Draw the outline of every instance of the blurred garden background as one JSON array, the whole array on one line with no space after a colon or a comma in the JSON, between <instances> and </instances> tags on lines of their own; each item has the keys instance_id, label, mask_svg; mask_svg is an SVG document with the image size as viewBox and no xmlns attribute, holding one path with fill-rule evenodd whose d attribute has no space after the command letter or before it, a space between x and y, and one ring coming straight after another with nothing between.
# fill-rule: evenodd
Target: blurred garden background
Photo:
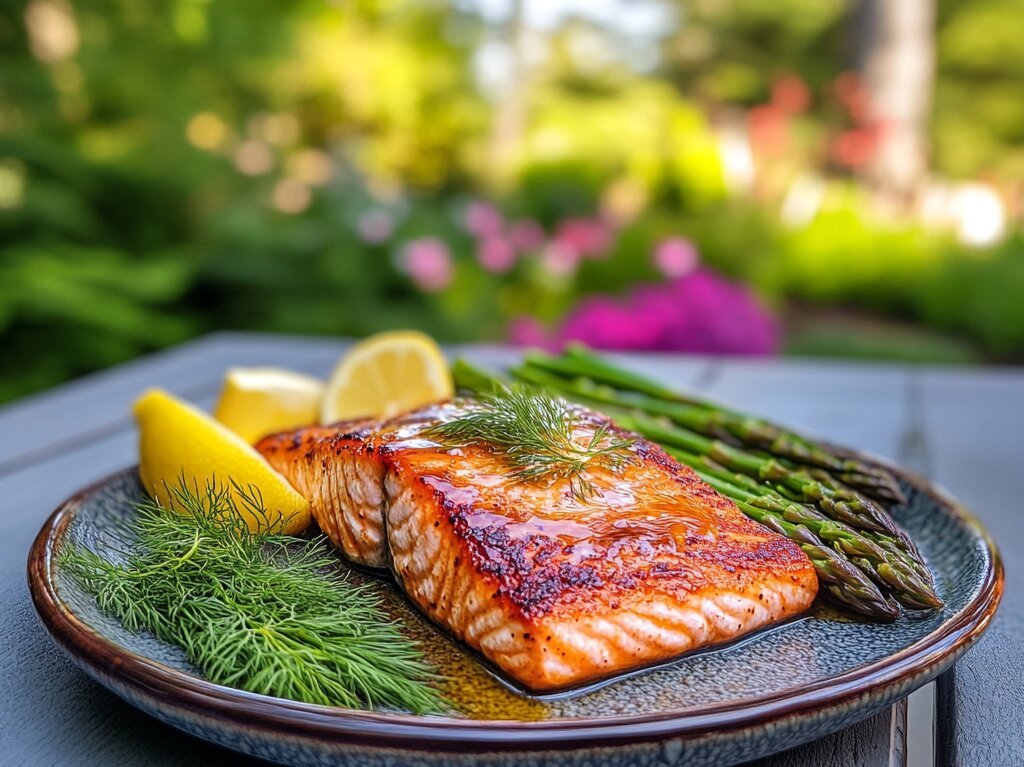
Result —
<instances>
[{"instance_id":1,"label":"blurred garden background","mask_svg":"<svg viewBox=\"0 0 1024 767\"><path fill-rule=\"evenodd\" d=\"M835 355L953 363L1024 362L1024 3L1018 0L316 0L0 0L0 342L3 352L0 402L218 328L357 336L385 328L419 327L445 341L490 340L553 347L575 337L606 348L733 354Z\"/></svg>"}]
</instances>

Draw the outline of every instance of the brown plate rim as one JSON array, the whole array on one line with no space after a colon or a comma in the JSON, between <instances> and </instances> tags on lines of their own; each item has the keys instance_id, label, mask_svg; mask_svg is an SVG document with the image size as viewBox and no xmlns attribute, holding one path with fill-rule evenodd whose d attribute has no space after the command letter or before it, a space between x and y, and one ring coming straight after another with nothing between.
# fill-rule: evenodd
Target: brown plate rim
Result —
<instances>
[{"instance_id":1,"label":"brown plate rim","mask_svg":"<svg viewBox=\"0 0 1024 767\"><path fill-rule=\"evenodd\" d=\"M519 750L531 745L555 749L603 744L623 744L667 738L692 738L714 732L742 730L785 718L855 703L859 697L897 687L912 680L931 678L946 668L981 636L992 620L1004 590L1004 568L997 547L981 523L958 500L926 480L875 457L844 450L887 468L926 494L973 531L988 552L990 566L976 598L937 629L901 651L851 671L798 688L706 707L698 711L673 711L627 716L539 721L483 720L334 708L286 700L221 686L130 652L96 633L60 600L53 578L53 552L79 507L87 498L117 477L136 468L125 468L85 487L60 504L43 525L28 556L28 580L32 600L44 626L56 643L79 663L98 670L122 684L196 714L247 727L259 726L277 734L346 742L413 748L429 744L432 749L461 751L504 745Z\"/></svg>"}]
</instances>

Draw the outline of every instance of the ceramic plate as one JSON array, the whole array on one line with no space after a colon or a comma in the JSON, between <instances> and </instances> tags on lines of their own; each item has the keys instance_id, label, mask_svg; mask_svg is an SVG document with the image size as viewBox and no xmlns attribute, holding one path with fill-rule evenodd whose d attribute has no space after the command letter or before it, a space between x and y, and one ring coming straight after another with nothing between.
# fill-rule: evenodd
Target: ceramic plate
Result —
<instances>
[{"instance_id":1,"label":"ceramic plate","mask_svg":"<svg viewBox=\"0 0 1024 767\"><path fill-rule=\"evenodd\" d=\"M29 556L29 580L34 603L50 635L85 672L132 704L186 732L241 752L290 765L631 765L730 765L777 752L843 728L876 713L945 670L978 639L990 621L1002 592L1002 571L994 545L979 524L961 506L916 478L900 473L910 502L893 513L919 546L935 573L945 609L922 616L906 615L891 625L852 622L821 610L768 629L735 644L698 653L583 693L535 701L515 695L440 631L421 621L389 585L353 570L353 577L374 583L390 611L425 645L429 657L455 682L447 691L462 711L460 716L440 717L329 708L273 698L212 684L190 665L180 650L149 635L128 632L63 575L57 559L62 546L82 545L116 559L112 529L129 521L133 502L143 497L135 469L128 469L78 493L55 511L40 533Z\"/></svg>"}]
</instances>

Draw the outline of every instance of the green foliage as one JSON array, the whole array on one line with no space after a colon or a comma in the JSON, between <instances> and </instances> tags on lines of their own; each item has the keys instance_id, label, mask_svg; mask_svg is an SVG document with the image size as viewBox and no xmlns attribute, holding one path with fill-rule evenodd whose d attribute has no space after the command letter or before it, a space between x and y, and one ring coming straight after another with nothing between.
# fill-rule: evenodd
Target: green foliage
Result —
<instances>
[{"instance_id":1,"label":"green foliage","mask_svg":"<svg viewBox=\"0 0 1024 767\"><path fill-rule=\"evenodd\" d=\"M514 205L520 210L529 210L548 227L553 226L561 219L570 216L585 215L598 208L603 190L612 174L583 157L536 162L524 169L513 194Z\"/></svg>"},{"instance_id":2,"label":"green foliage","mask_svg":"<svg viewBox=\"0 0 1024 767\"><path fill-rule=\"evenodd\" d=\"M525 313L554 322L587 294L624 292L637 282L662 279L650 257L659 240L682 233L695 242L705 263L755 287L777 308L795 300L807 306L840 306L918 322L958 335L990 357L1018 359L1024 354L1023 314L1013 297L1021 279L1019 239L990 254L961 249L911 223L880 223L856 186L834 192L812 223L790 229L779 223L778 202L795 170L770 167L749 197L727 193L714 122L743 124L743 108L767 102L780 76L795 75L810 89L812 110L786 117L792 152L804 165L827 166L828 142L850 120L835 95L835 77L854 66L856 23L849 4L834 0L688 2L675 8L679 24L644 41L644 54L659 51L657 69L628 63L619 29L575 16L549 35L543 51L520 39L531 65L509 91L488 93L478 85L473 65L483 43L515 43L514 21L489 22L466 5L446 0L272 3L268 0L35 2L55 10L73 35L49 50L30 27L27 1L0 5L0 339L15 372L0 379L0 401L219 327L356 335L412 324L447 340L501 339L511 318ZM942 1L939 5L938 74L932 130L935 168L954 177L981 175L1011 186L1024 176L1024 73L1015 45L1023 35L1019 0ZM480 268L476 243L459 220L465 203L477 196L498 200L510 219L537 219L552 234L566 218L605 214L617 226L609 254L584 259L571 274L555 274L535 252L502 275ZM423 236L442 239L452 255L451 285L434 293L420 290L401 267L407 241ZM364 215L384 213L395 231L376 242L359 232ZM597 46L612 54L587 57Z\"/></svg>"},{"instance_id":3,"label":"green foliage","mask_svg":"<svg viewBox=\"0 0 1024 767\"><path fill-rule=\"evenodd\" d=\"M978 0L970 3L944 4L938 41L940 66L934 120L935 162L938 169L956 176L985 172L1011 178L1024 176L1024 104L1019 96L1024 86L1024 65L1018 52L1024 35L1024 10L1018 0Z\"/></svg>"},{"instance_id":4,"label":"green foliage","mask_svg":"<svg viewBox=\"0 0 1024 767\"><path fill-rule=\"evenodd\" d=\"M1021 291L1024 284L1024 240L1018 235L993 251L976 253L969 258L955 252L947 252L935 272L924 280L923 289L916 298L916 315L934 327L955 331L978 341L989 354L1010 358L1020 355L1024 345L1024 313L1021 301Z\"/></svg>"},{"instance_id":5,"label":"green foliage","mask_svg":"<svg viewBox=\"0 0 1024 767\"><path fill-rule=\"evenodd\" d=\"M961 365L979 362L979 355L975 348L970 344L942 334L913 327L905 327L840 318L830 321L815 317L813 322L790 329L785 351L789 355L819 358L827 357L952 365Z\"/></svg>"},{"instance_id":6,"label":"green foliage","mask_svg":"<svg viewBox=\"0 0 1024 767\"><path fill-rule=\"evenodd\" d=\"M6 172L20 184L21 204L0 211L0 242L4 243L0 260L0 337L18 375L5 376L0 385L1 401L66 378L129 359L143 352L185 340L202 327L194 315L175 306L191 287L194 268L188 248L174 243L184 219L182 201L162 185L148 182L116 167L99 166L82 159L55 140L37 137L0 143L0 156L6 157Z\"/></svg>"},{"instance_id":7,"label":"green foliage","mask_svg":"<svg viewBox=\"0 0 1024 767\"><path fill-rule=\"evenodd\" d=\"M857 68L858 31L864 24L857 16L857 4L831 0L790 0L768 3L755 0L695 1L683 5L686 21L664 43L668 69L685 85L688 92L720 102L750 104L767 102L773 84L783 75L798 73L827 109L834 98L830 88L840 72ZM1018 54L1024 34L1024 15L1020 0L939 0L937 27L937 80L933 111L932 136L935 149L932 160L937 170L959 178L984 172L1009 181L1024 177L1024 111L1019 95L1024 89L1024 59Z\"/></svg>"},{"instance_id":8,"label":"green foliage","mask_svg":"<svg viewBox=\"0 0 1024 767\"><path fill-rule=\"evenodd\" d=\"M540 90L523 143L521 193L531 206L535 200L543 206L538 212L549 222L556 215L592 213L597 207L601 192L613 181L626 179L649 195L674 200L685 209L698 209L725 198L722 169L715 139L703 114L666 85L632 78L598 94L574 92L561 85Z\"/></svg>"},{"instance_id":9,"label":"green foliage","mask_svg":"<svg viewBox=\"0 0 1024 767\"><path fill-rule=\"evenodd\" d=\"M842 26L847 17L849 5L839 0L788 0L766 3L755 0L732 0L725 2L699 0L684 4L687 21L666 43L666 53L672 70L696 92L719 101L752 104L767 99L774 81L782 75L798 72L816 87L830 82L844 67L848 44Z\"/></svg>"}]
</instances>

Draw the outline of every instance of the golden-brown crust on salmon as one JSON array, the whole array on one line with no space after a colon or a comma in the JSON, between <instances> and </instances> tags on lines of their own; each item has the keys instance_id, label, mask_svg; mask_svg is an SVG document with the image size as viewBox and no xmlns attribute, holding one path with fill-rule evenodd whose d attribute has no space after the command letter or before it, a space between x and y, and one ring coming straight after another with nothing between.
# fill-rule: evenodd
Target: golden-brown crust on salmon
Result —
<instances>
[{"instance_id":1,"label":"golden-brown crust on salmon","mask_svg":"<svg viewBox=\"0 0 1024 767\"><path fill-rule=\"evenodd\" d=\"M601 494L591 501L574 498L565 482L546 487L520 483L490 493L459 481L457 465L443 452L394 450L384 446L391 470L414 487L421 506L437 508L435 526L444 525L461 545L461 551L474 569L496 584L495 598L504 600L523 619L532 620L546 614L591 610L595 600L609 606L637 588L647 593L673 595L749 581L770 567L773 572L790 571L797 577L805 577L810 562L795 544L747 519L728 501L651 443L640 443L640 464L625 468L621 474L603 472L591 478L600 492L615 492L616 487L664 486L665 496L671 495L675 513L651 519L656 492L630 506L631 512L610 516ZM463 448L461 459L474 463L493 463L493 456L477 448ZM688 508L678 502L687 499Z\"/></svg>"}]
</instances>

